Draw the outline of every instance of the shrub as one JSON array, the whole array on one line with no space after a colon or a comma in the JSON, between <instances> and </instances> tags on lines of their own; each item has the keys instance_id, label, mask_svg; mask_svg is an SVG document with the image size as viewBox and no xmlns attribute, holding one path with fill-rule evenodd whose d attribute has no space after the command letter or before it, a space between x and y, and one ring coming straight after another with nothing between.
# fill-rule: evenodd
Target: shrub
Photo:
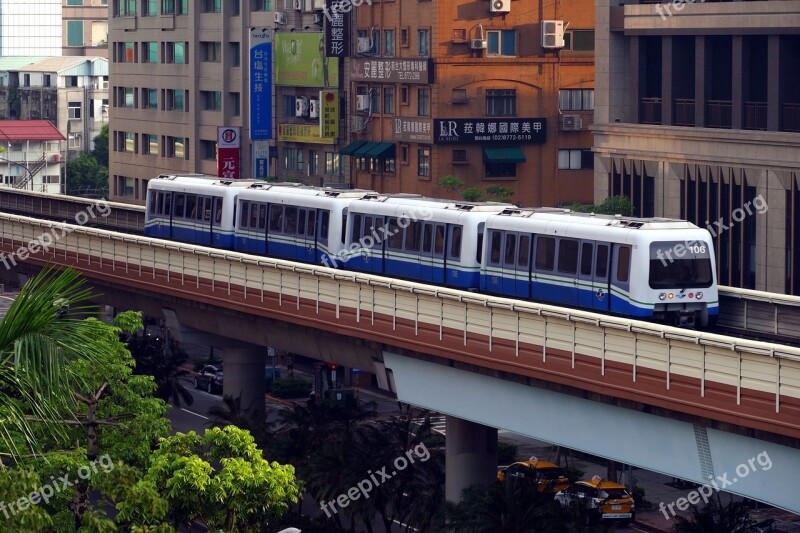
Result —
<instances>
[{"instance_id":1,"label":"shrub","mask_svg":"<svg viewBox=\"0 0 800 533\"><path fill-rule=\"evenodd\" d=\"M507 443L502 441L498 441L498 448L497 452L498 464L502 465L506 465L514 462L517 456L518 451L518 447L515 445Z\"/></svg>"},{"instance_id":2,"label":"shrub","mask_svg":"<svg viewBox=\"0 0 800 533\"><path fill-rule=\"evenodd\" d=\"M313 383L301 380L277 379L272 382L271 392L275 397L282 398L303 398L309 396Z\"/></svg>"}]
</instances>

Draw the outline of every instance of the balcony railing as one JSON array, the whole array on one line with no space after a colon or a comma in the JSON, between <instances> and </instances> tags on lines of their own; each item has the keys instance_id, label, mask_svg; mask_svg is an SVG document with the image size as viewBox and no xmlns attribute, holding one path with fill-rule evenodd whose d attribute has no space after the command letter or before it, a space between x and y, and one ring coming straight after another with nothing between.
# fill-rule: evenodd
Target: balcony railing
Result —
<instances>
[{"instance_id":1,"label":"balcony railing","mask_svg":"<svg viewBox=\"0 0 800 533\"><path fill-rule=\"evenodd\" d=\"M662 97L645 97L641 99L639 123L643 124L662 124Z\"/></svg>"},{"instance_id":2,"label":"balcony railing","mask_svg":"<svg viewBox=\"0 0 800 533\"><path fill-rule=\"evenodd\" d=\"M788 103L786 104L782 104L781 109L780 131L796 132L800 132L800 103Z\"/></svg>"},{"instance_id":3,"label":"balcony railing","mask_svg":"<svg viewBox=\"0 0 800 533\"><path fill-rule=\"evenodd\" d=\"M675 99L673 109L673 124L677 126L695 126L695 99Z\"/></svg>"},{"instance_id":4,"label":"balcony railing","mask_svg":"<svg viewBox=\"0 0 800 533\"><path fill-rule=\"evenodd\" d=\"M731 128L732 120L732 102L729 100L709 100L706 105L706 126L713 128Z\"/></svg>"},{"instance_id":5,"label":"balcony railing","mask_svg":"<svg viewBox=\"0 0 800 533\"><path fill-rule=\"evenodd\" d=\"M744 102L744 116L743 129L754 130L767 130L767 102Z\"/></svg>"}]
</instances>

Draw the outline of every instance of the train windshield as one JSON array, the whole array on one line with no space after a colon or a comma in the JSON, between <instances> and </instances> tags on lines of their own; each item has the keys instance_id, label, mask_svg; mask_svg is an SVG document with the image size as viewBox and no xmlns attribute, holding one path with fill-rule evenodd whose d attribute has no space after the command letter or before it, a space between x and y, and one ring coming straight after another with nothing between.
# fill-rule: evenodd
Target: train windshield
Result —
<instances>
[{"instance_id":1,"label":"train windshield","mask_svg":"<svg viewBox=\"0 0 800 533\"><path fill-rule=\"evenodd\" d=\"M700 241L666 241L650 243L650 268L649 281L650 287L654 289L695 288L702 288L711 286L713 281L711 256L708 243Z\"/></svg>"}]
</instances>

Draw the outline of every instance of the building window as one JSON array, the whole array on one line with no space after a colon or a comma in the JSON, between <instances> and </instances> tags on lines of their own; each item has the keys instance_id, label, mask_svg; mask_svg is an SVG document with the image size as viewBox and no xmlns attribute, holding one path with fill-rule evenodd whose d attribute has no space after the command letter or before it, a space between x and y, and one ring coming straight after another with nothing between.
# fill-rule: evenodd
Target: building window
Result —
<instances>
[{"instance_id":1,"label":"building window","mask_svg":"<svg viewBox=\"0 0 800 533\"><path fill-rule=\"evenodd\" d=\"M131 42L121 42L116 44L115 50L116 54L115 61L119 63L134 63L136 59L135 43Z\"/></svg>"},{"instance_id":2,"label":"building window","mask_svg":"<svg viewBox=\"0 0 800 533\"><path fill-rule=\"evenodd\" d=\"M188 63L187 44L183 42L167 42L165 44L166 52L165 63L174 64L184 64Z\"/></svg>"},{"instance_id":3,"label":"building window","mask_svg":"<svg viewBox=\"0 0 800 533\"><path fill-rule=\"evenodd\" d=\"M407 27L403 27L400 31L400 41L401 47L409 47L410 45L410 39L409 37L410 33L410 29Z\"/></svg>"},{"instance_id":4,"label":"building window","mask_svg":"<svg viewBox=\"0 0 800 533\"><path fill-rule=\"evenodd\" d=\"M486 116L516 116L516 91L513 89L505 90L486 90Z\"/></svg>"},{"instance_id":5,"label":"building window","mask_svg":"<svg viewBox=\"0 0 800 533\"><path fill-rule=\"evenodd\" d=\"M581 111L594 109L594 89L561 89L559 92L559 110L564 111Z\"/></svg>"},{"instance_id":6,"label":"building window","mask_svg":"<svg viewBox=\"0 0 800 533\"><path fill-rule=\"evenodd\" d=\"M294 148L284 148L284 165L285 169L290 170L296 170L303 171L303 154L302 150Z\"/></svg>"},{"instance_id":7,"label":"building window","mask_svg":"<svg viewBox=\"0 0 800 533\"><path fill-rule=\"evenodd\" d=\"M221 91L201 91L200 94L203 107L204 110L217 111L221 110Z\"/></svg>"},{"instance_id":8,"label":"building window","mask_svg":"<svg viewBox=\"0 0 800 533\"><path fill-rule=\"evenodd\" d=\"M409 88L406 86L402 86L401 89L401 104L404 105L409 105Z\"/></svg>"},{"instance_id":9,"label":"building window","mask_svg":"<svg viewBox=\"0 0 800 533\"><path fill-rule=\"evenodd\" d=\"M296 115L296 97L292 95L284 95L284 100L285 110L284 114L288 117L292 117Z\"/></svg>"},{"instance_id":10,"label":"building window","mask_svg":"<svg viewBox=\"0 0 800 533\"><path fill-rule=\"evenodd\" d=\"M392 28L391 30L384 30L383 35L384 37L383 54L386 57L395 57L395 32Z\"/></svg>"},{"instance_id":11,"label":"building window","mask_svg":"<svg viewBox=\"0 0 800 533\"><path fill-rule=\"evenodd\" d=\"M181 159L189 159L188 147L188 143L186 139L182 137L178 137L166 136L166 157Z\"/></svg>"},{"instance_id":12,"label":"building window","mask_svg":"<svg viewBox=\"0 0 800 533\"><path fill-rule=\"evenodd\" d=\"M175 0L162 0L161 5L161 14L175 14Z\"/></svg>"},{"instance_id":13,"label":"building window","mask_svg":"<svg viewBox=\"0 0 800 533\"><path fill-rule=\"evenodd\" d=\"M487 32L487 55L492 56L516 56L516 30L491 30Z\"/></svg>"},{"instance_id":14,"label":"building window","mask_svg":"<svg viewBox=\"0 0 800 533\"><path fill-rule=\"evenodd\" d=\"M430 177L430 147L419 147L418 150L418 176Z\"/></svg>"},{"instance_id":15,"label":"building window","mask_svg":"<svg viewBox=\"0 0 800 533\"><path fill-rule=\"evenodd\" d=\"M573 30L571 31L565 32L565 45L564 50L569 50L577 52L594 52L594 30Z\"/></svg>"},{"instance_id":16,"label":"building window","mask_svg":"<svg viewBox=\"0 0 800 533\"><path fill-rule=\"evenodd\" d=\"M310 149L309 153L308 166L308 175L311 176L317 175L318 173L319 153Z\"/></svg>"},{"instance_id":17,"label":"building window","mask_svg":"<svg viewBox=\"0 0 800 533\"><path fill-rule=\"evenodd\" d=\"M158 4L159 0L145 0L143 7L143 16L155 16L159 14L158 9Z\"/></svg>"},{"instance_id":18,"label":"building window","mask_svg":"<svg viewBox=\"0 0 800 533\"><path fill-rule=\"evenodd\" d=\"M430 90L427 88L419 88L418 91L418 116L428 116L430 111Z\"/></svg>"},{"instance_id":19,"label":"building window","mask_svg":"<svg viewBox=\"0 0 800 533\"><path fill-rule=\"evenodd\" d=\"M81 111L82 107L81 102L68 102L68 114L70 119L81 119Z\"/></svg>"},{"instance_id":20,"label":"building window","mask_svg":"<svg viewBox=\"0 0 800 533\"><path fill-rule=\"evenodd\" d=\"M402 164L408 165L409 163L409 149L408 145L402 145L400 147L400 151L401 157L400 159Z\"/></svg>"},{"instance_id":21,"label":"building window","mask_svg":"<svg viewBox=\"0 0 800 533\"><path fill-rule=\"evenodd\" d=\"M229 47L231 58L231 66L235 67L239 67L241 64L241 47L239 42L230 42Z\"/></svg>"},{"instance_id":22,"label":"building window","mask_svg":"<svg viewBox=\"0 0 800 533\"><path fill-rule=\"evenodd\" d=\"M383 87L383 113L390 115L395 113L394 92L394 87Z\"/></svg>"},{"instance_id":23,"label":"building window","mask_svg":"<svg viewBox=\"0 0 800 533\"><path fill-rule=\"evenodd\" d=\"M343 161L338 153L326 152L325 155L326 159L325 164L325 173L328 175L339 175L343 174Z\"/></svg>"},{"instance_id":24,"label":"building window","mask_svg":"<svg viewBox=\"0 0 800 533\"><path fill-rule=\"evenodd\" d=\"M517 163L485 163L485 177L491 177L500 178L515 177L516 175Z\"/></svg>"},{"instance_id":25,"label":"building window","mask_svg":"<svg viewBox=\"0 0 800 533\"><path fill-rule=\"evenodd\" d=\"M369 89L370 103L370 114L378 114L380 110L380 101L381 91L380 87L374 87Z\"/></svg>"},{"instance_id":26,"label":"building window","mask_svg":"<svg viewBox=\"0 0 800 533\"><path fill-rule=\"evenodd\" d=\"M585 170L594 168L594 159L592 149L560 149L558 152L558 170Z\"/></svg>"},{"instance_id":27,"label":"building window","mask_svg":"<svg viewBox=\"0 0 800 533\"><path fill-rule=\"evenodd\" d=\"M165 107L166 110L186 111L186 106L185 91L181 90L167 89L165 93L166 98Z\"/></svg>"},{"instance_id":28,"label":"building window","mask_svg":"<svg viewBox=\"0 0 800 533\"><path fill-rule=\"evenodd\" d=\"M207 62L220 62L221 58L221 46L220 42L211 42L205 41L200 43L202 61Z\"/></svg>"},{"instance_id":29,"label":"building window","mask_svg":"<svg viewBox=\"0 0 800 533\"><path fill-rule=\"evenodd\" d=\"M136 16L137 12L137 0L116 0L116 9L115 11L118 17L131 16Z\"/></svg>"},{"instance_id":30,"label":"building window","mask_svg":"<svg viewBox=\"0 0 800 533\"><path fill-rule=\"evenodd\" d=\"M425 29L423 30L418 30L418 55L422 57L428 57L430 54L430 30Z\"/></svg>"},{"instance_id":31,"label":"building window","mask_svg":"<svg viewBox=\"0 0 800 533\"><path fill-rule=\"evenodd\" d=\"M158 42L142 42L142 48L143 62L148 63L158 63Z\"/></svg>"},{"instance_id":32,"label":"building window","mask_svg":"<svg viewBox=\"0 0 800 533\"><path fill-rule=\"evenodd\" d=\"M240 16L240 12L241 8L240 4L240 0L232 0L232 16Z\"/></svg>"},{"instance_id":33,"label":"building window","mask_svg":"<svg viewBox=\"0 0 800 533\"><path fill-rule=\"evenodd\" d=\"M122 94L122 100L121 107L131 108L135 107L135 88L126 88L124 87L119 89Z\"/></svg>"},{"instance_id":34,"label":"building window","mask_svg":"<svg viewBox=\"0 0 800 533\"><path fill-rule=\"evenodd\" d=\"M117 151L122 152L135 153L135 143L136 135L131 132L118 132L117 139Z\"/></svg>"},{"instance_id":35,"label":"building window","mask_svg":"<svg viewBox=\"0 0 800 533\"><path fill-rule=\"evenodd\" d=\"M143 92L143 96L144 108L157 109L158 107L157 95L158 91L157 89L148 89L146 88L142 90Z\"/></svg>"},{"instance_id":36,"label":"building window","mask_svg":"<svg viewBox=\"0 0 800 533\"><path fill-rule=\"evenodd\" d=\"M241 110L241 100L239 92L230 92L229 95L231 116L240 116Z\"/></svg>"},{"instance_id":37,"label":"building window","mask_svg":"<svg viewBox=\"0 0 800 533\"><path fill-rule=\"evenodd\" d=\"M458 149L454 149L452 153L452 163L467 163L467 154L466 150Z\"/></svg>"},{"instance_id":38,"label":"building window","mask_svg":"<svg viewBox=\"0 0 800 533\"><path fill-rule=\"evenodd\" d=\"M158 136L150 134L142 134L142 142L143 146L142 153L148 155L158 156L159 154Z\"/></svg>"},{"instance_id":39,"label":"building window","mask_svg":"<svg viewBox=\"0 0 800 533\"><path fill-rule=\"evenodd\" d=\"M83 0L67 0L67 5L70 6L80 6L84 5Z\"/></svg>"},{"instance_id":40,"label":"building window","mask_svg":"<svg viewBox=\"0 0 800 533\"><path fill-rule=\"evenodd\" d=\"M272 11L272 0L252 0L253 4L252 11Z\"/></svg>"},{"instance_id":41,"label":"building window","mask_svg":"<svg viewBox=\"0 0 800 533\"><path fill-rule=\"evenodd\" d=\"M217 145L216 141L208 140L200 140L200 150L201 158L205 160L216 160L217 156Z\"/></svg>"},{"instance_id":42,"label":"building window","mask_svg":"<svg viewBox=\"0 0 800 533\"><path fill-rule=\"evenodd\" d=\"M68 145L69 149L81 149L82 145L82 135L79 133L69 133L68 138Z\"/></svg>"},{"instance_id":43,"label":"building window","mask_svg":"<svg viewBox=\"0 0 800 533\"><path fill-rule=\"evenodd\" d=\"M67 32L67 46L75 46L80 47L84 45L83 34L84 28L82 20L69 20L66 22Z\"/></svg>"},{"instance_id":44,"label":"building window","mask_svg":"<svg viewBox=\"0 0 800 533\"><path fill-rule=\"evenodd\" d=\"M207 13L219 13L221 10L221 0L202 0L202 12Z\"/></svg>"},{"instance_id":45,"label":"building window","mask_svg":"<svg viewBox=\"0 0 800 533\"><path fill-rule=\"evenodd\" d=\"M384 159L383 164L383 172L386 173L394 174L396 170L396 161L394 157Z\"/></svg>"},{"instance_id":46,"label":"building window","mask_svg":"<svg viewBox=\"0 0 800 533\"><path fill-rule=\"evenodd\" d=\"M452 40L455 42L466 42L467 38L467 30L464 28L453 28Z\"/></svg>"}]
</instances>

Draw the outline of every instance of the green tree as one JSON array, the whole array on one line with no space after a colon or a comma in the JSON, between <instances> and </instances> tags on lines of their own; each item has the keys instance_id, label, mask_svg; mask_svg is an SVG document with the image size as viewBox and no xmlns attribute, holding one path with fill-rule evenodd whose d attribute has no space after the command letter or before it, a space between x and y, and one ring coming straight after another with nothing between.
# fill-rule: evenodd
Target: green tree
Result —
<instances>
[{"instance_id":1,"label":"green tree","mask_svg":"<svg viewBox=\"0 0 800 533\"><path fill-rule=\"evenodd\" d=\"M486 192L496 200L500 202L509 202L511 198L515 193L513 190L507 187L496 185L491 185L487 187Z\"/></svg>"},{"instance_id":2,"label":"green tree","mask_svg":"<svg viewBox=\"0 0 800 533\"><path fill-rule=\"evenodd\" d=\"M700 509L697 505L692 506L692 514L688 519L681 516L675 516L675 524L673 528L673 533L728 533L734 531L750 531L748 526L752 524L749 518L749 511L743 502L731 500L726 506L722 501L718 492L716 497L712 497L708 504Z\"/></svg>"},{"instance_id":3,"label":"green tree","mask_svg":"<svg viewBox=\"0 0 800 533\"><path fill-rule=\"evenodd\" d=\"M107 327L103 322L82 320L77 317L95 310L87 302L94 295L84 287L77 272L71 269L60 272L50 269L45 269L26 283L0 323L0 424L0 455L15 462L19 460L23 445L35 452L40 448L40 439L43 435L52 438L66 435L61 422L64 413L74 413L75 403L71 393L79 381L75 364L82 361L90 365L102 359L108 346L104 334ZM32 425L32 419L36 420L36 429Z\"/></svg>"},{"instance_id":4,"label":"green tree","mask_svg":"<svg viewBox=\"0 0 800 533\"><path fill-rule=\"evenodd\" d=\"M93 156L86 152L82 152L78 157L68 162L65 168L67 194L97 194L103 196L107 196L108 192L108 169L100 164Z\"/></svg>"},{"instance_id":5,"label":"green tree","mask_svg":"<svg viewBox=\"0 0 800 533\"><path fill-rule=\"evenodd\" d=\"M182 402L190 406L194 403L194 396L184 384L186 379L190 374L183 366L188 359L187 353L168 337L156 337L142 336L130 338L129 344L136 362L135 373L153 376L157 385L155 396L167 402L172 402L176 407L180 407Z\"/></svg>"},{"instance_id":6,"label":"green tree","mask_svg":"<svg viewBox=\"0 0 800 533\"><path fill-rule=\"evenodd\" d=\"M570 209L577 212L592 212L598 214L604 214L613 215L620 214L624 216L632 216L634 212L634 207L628 196L612 196L608 197L598 205L575 203L570 206Z\"/></svg>"},{"instance_id":7,"label":"green tree","mask_svg":"<svg viewBox=\"0 0 800 533\"><path fill-rule=\"evenodd\" d=\"M169 503L169 517L176 528L198 520L211 529L223 528L228 532L273 530L274 525L299 498L301 487L295 476L294 466L266 461L249 432L231 425L224 428L210 428L202 437L196 433L178 434L161 440L159 447L152 455L152 462L143 479L134 485L146 494L153 487ZM123 505L126 515L147 514L146 509L138 509L140 501Z\"/></svg>"},{"instance_id":8,"label":"green tree","mask_svg":"<svg viewBox=\"0 0 800 533\"><path fill-rule=\"evenodd\" d=\"M108 170L109 164L109 128L108 124L105 124L98 135L93 139L94 143L94 147L91 154L97 162Z\"/></svg>"}]
</instances>

